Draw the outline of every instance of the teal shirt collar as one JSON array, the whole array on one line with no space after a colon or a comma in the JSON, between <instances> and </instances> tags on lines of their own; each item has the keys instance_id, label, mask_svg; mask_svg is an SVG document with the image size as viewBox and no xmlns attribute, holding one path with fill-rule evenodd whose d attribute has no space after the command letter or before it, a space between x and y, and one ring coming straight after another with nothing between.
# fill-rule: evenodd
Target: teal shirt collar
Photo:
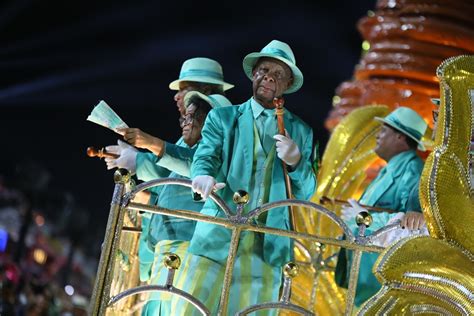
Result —
<instances>
[{"instance_id":1,"label":"teal shirt collar","mask_svg":"<svg viewBox=\"0 0 474 316\"><path fill-rule=\"evenodd\" d=\"M261 105L252 97L250 100L253 117L255 119L257 119L262 113L262 112L266 111L269 115L273 115L275 111L273 110L275 109L266 109Z\"/></svg>"}]
</instances>

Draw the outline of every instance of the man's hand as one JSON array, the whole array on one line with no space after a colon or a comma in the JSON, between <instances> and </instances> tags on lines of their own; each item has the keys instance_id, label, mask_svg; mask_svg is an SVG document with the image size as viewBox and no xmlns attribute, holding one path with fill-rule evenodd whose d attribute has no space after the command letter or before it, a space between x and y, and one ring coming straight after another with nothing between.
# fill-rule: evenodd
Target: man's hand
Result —
<instances>
[{"instance_id":1,"label":"man's hand","mask_svg":"<svg viewBox=\"0 0 474 316\"><path fill-rule=\"evenodd\" d=\"M112 153L119 155L119 158L112 158L108 157L104 158L107 165L107 169L120 168L124 168L128 170L134 175L136 171L136 156L139 151L132 146L118 139L118 145L106 146L106 151Z\"/></svg>"},{"instance_id":2,"label":"man's hand","mask_svg":"<svg viewBox=\"0 0 474 316\"><path fill-rule=\"evenodd\" d=\"M272 137L276 140L276 148L277 156L289 166L292 167L296 166L299 162L301 158L300 150L297 145L289 136L285 129L286 136L278 134Z\"/></svg>"},{"instance_id":3,"label":"man's hand","mask_svg":"<svg viewBox=\"0 0 474 316\"><path fill-rule=\"evenodd\" d=\"M355 220L356 215L363 211L367 211L368 210L362 207L353 199L349 199L348 201L351 206L344 205L341 210L341 219L348 223Z\"/></svg>"},{"instance_id":4,"label":"man's hand","mask_svg":"<svg viewBox=\"0 0 474 316\"><path fill-rule=\"evenodd\" d=\"M370 237L373 244L382 247L386 247L404 238L412 236L428 236L429 232L424 224L424 220L419 226L415 225L411 226L410 224L402 223L405 221L411 221L410 218L414 219L415 218L419 219L422 214L417 212L409 212L405 213L399 212L395 214L391 214L392 216L385 226L392 225L399 222L399 227L398 227L378 236L374 237Z\"/></svg>"},{"instance_id":5,"label":"man's hand","mask_svg":"<svg viewBox=\"0 0 474 316\"><path fill-rule=\"evenodd\" d=\"M153 136L144 132L137 128L124 128L117 131L123 136L125 141L138 148L148 149L157 155L162 157L162 153L164 146L164 141L159 138Z\"/></svg>"},{"instance_id":6,"label":"man's hand","mask_svg":"<svg viewBox=\"0 0 474 316\"><path fill-rule=\"evenodd\" d=\"M400 226L405 229L414 230L420 230L425 224L425 220L423 214L418 212L408 211L401 220Z\"/></svg>"},{"instance_id":7,"label":"man's hand","mask_svg":"<svg viewBox=\"0 0 474 316\"><path fill-rule=\"evenodd\" d=\"M203 200L206 200L211 193L212 191L216 191L225 187L225 183L216 183L216 180L211 176L206 175L202 175L200 176L196 176L192 181L192 190L197 193L200 194Z\"/></svg>"}]
</instances>

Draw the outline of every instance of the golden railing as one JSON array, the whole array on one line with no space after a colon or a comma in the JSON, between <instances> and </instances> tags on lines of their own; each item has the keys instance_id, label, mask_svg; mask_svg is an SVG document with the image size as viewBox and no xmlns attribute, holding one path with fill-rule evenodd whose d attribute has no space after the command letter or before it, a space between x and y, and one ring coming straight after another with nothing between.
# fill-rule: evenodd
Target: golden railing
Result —
<instances>
[{"instance_id":1,"label":"golden railing","mask_svg":"<svg viewBox=\"0 0 474 316\"><path fill-rule=\"evenodd\" d=\"M197 212L185 210L174 210L132 202L131 201L137 193L155 186L166 185L178 185L191 187L191 181L183 179L159 179L143 183L137 186L129 192L125 192L130 180L130 174L125 169L118 169L114 175L115 187L112 199L109 217L90 307L90 315L105 315L108 310L124 299L138 294L155 291L164 291L180 296L193 304L204 315L208 315L208 310L195 298L189 294L173 287L173 269L169 269L168 279L165 285L154 285L142 286L126 289L117 294L112 291L113 276L117 271L116 257L124 228L124 217L131 212L146 212L205 222L225 227L232 231L232 235L224 277L224 282L220 301L218 315L225 315L228 303L230 286L234 263L238 248L239 237L242 231L250 231L288 237L296 241L295 246L300 251L306 250L300 241L316 243L321 249L325 245L340 247L354 251L346 303L345 314L350 315L353 311L356 287L362 252L374 252L379 253L384 249L371 244L373 239L397 227L396 224L381 229L371 236L365 236L365 230L371 223L371 216L366 212L361 212L356 219L359 229L358 236L354 234L344 222L332 212L318 204L306 201L290 199L268 203L254 209L247 214L243 214L243 208L250 198L245 191L237 191L234 196L234 201L237 205L235 213L218 195L212 193L210 197L222 210L225 214L226 218L221 218L204 215ZM291 231L251 224L253 219L273 208L294 205L299 212L314 212L328 219L340 228L341 234L345 234L345 240L315 235L302 232ZM248 307L238 313L241 315L264 309L275 309L291 311L304 315L314 315L313 312L290 302L292 269L285 266L285 279L281 297L279 302L268 302ZM130 229L126 228L127 234ZM137 309L132 307L132 311Z\"/></svg>"}]
</instances>

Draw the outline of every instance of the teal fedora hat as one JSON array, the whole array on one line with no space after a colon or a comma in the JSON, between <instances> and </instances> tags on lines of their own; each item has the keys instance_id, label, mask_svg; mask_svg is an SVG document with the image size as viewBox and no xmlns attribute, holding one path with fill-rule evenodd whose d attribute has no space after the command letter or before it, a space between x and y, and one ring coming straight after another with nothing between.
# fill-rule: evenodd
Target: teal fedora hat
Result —
<instances>
[{"instance_id":1,"label":"teal fedora hat","mask_svg":"<svg viewBox=\"0 0 474 316\"><path fill-rule=\"evenodd\" d=\"M418 149L422 151L426 150L421 140L426 131L427 127L427 123L423 119L417 112L407 107L399 107L393 111L384 118L378 117L373 118L378 121L382 122L386 124L409 137L414 140L418 143Z\"/></svg>"},{"instance_id":2,"label":"teal fedora hat","mask_svg":"<svg viewBox=\"0 0 474 316\"><path fill-rule=\"evenodd\" d=\"M171 90L179 90L179 83L185 81L198 82L211 84L222 85L224 91L229 90L235 86L224 81L223 71L221 65L216 61L212 59L200 57L189 59L183 63L179 76L179 79L175 80L168 85Z\"/></svg>"},{"instance_id":3,"label":"teal fedora hat","mask_svg":"<svg viewBox=\"0 0 474 316\"><path fill-rule=\"evenodd\" d=\"M215 94L207 96L204 94L197 91L191 91L187 93L186 94L184 98L184 104L186 108L190 105L195 98L199 98L202 99L208 103L213 108L215 108L227 106L231 106L232 104L225 96L217 94Z\"/></svg>"},{"instance_id":4,"label":"teal fedora hat","mask_svg":"<svg viewBox=\"0 0 474 316\"><path fill-rule=\"evenodd\" d=\"M272 40L269 44L264 47L260 52L251 53L246 56L243 61L243 68L245 73L249 79L253 78L252 71L259 58L266 57L270 58L274 58L281 61L287 65L292 71L294 80L292 85L283 93L287 94L295 92L300 89L303 84L303 75L299 68L296 65L296 61L292 50L289 45L285 43L278 40Z\"/></svg>"}]
</instances>

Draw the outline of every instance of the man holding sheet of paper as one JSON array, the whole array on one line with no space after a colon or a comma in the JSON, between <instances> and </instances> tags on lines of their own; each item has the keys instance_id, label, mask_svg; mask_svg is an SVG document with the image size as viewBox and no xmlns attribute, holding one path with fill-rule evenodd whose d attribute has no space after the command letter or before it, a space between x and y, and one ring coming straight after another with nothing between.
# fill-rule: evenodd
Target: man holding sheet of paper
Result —
<instances>
[{"instance_id":1,"label":"man holding sheet of paper","mask_svg":"<svg viewBox=\"0 0 474 316\"><path fill-rule=\"evenodd\" d=\"M117 158L106 158L107 168L124 168L135 174L139 180L145 181L172 176L177 177L189 177L189 170L196 147L187 145L185 132L186 124L181 121L186 119L187 110L185 104L185 96L191 91L200 92L202 96L214 95L212 100L217 99L227 90L234 86L224 81L222 68L218 62L207 58L192 58L183 63L178 79L170 83L169 88L177 91L174 98L178 110L181 116L179 124L183 127L183 136L174 144L170 143L146 133L136 128L129 128L110 108L103 110L104 104L99 104L101 111L109 114L107 119L102 119L100 125L110 128L123 136L126 142L119 140L117 145L105 147L107 151L120 156ZM145 282L149 279L154 258L154 251L147 232L153 229L149 218L145 217L142 220L142 234L140 240L139 254L140 262L140 279ZM194 210L198 204L192 200L191 192L188 188L173 186L181 190L186 190L186 198L176 199L167 199L169 203L160 206L172 209L183 209ZM151 198L143 199L139 202L154 204L164 200L162 196L160 200L158 194L163 195L163 187L151 189L152 193ZM137 148L149 150L150 152L139 151ZM180 204L172 206L172 201ZM90 113L95 118L97 114ZM208 99L208 103L214 106ZM197 206L202 207L201 202ZM152 306L146 306L153 310Z\"/></svg>"},{"instance_id":2,"label":"man holding sheet of paper","mask_svg":"<svg viewBox=\"0 0 474 316\"><path fill-rule=\"evenodd\" d=\"M107 159L108 170L115 167L124 168L137 175L140 180L147 181L158 178L167 177L170 171L166 166L169 159L176 160L184 160L190 163L192 159L193 152L187 150L184 151L157 137L155 137L136 128L125 128L119 130L119 133L124 136L124 140L135 147L130 146L125 143L119 143L118 146L110 146L106 149L112 150L121 156L117 159ZM180 73L179 78L170 83L169 88L177 91L174 97L180 115L184 117L186 110L184 104L184 98L187 93L191 91L197 91L205 95L216 94L224 94L224 91L230 89L234 86L224 81L222 68L219 63L211 59L198 57L187 60L183 63ZM145 149L151 152L143 152L137 151L134 147ZM176 145L181 146L184 144L182 138L177 141ZM187 168L181 169L177 172L186 172ZM189 172L183 175L189 176Z\"/></svg>"},{"instance_id":3,"label":"man holding sheet of paper","mask_svg":"<svg viewBox=\"0 0 474 316\"><path fill-rule=\"evenodd\" d=\"M120 129L128 128L128 126L112 109L104 100L101 100L94 108L91 113L88 117L87 120L110 129L119 134Z\"/></svg>"}]
</instances>

